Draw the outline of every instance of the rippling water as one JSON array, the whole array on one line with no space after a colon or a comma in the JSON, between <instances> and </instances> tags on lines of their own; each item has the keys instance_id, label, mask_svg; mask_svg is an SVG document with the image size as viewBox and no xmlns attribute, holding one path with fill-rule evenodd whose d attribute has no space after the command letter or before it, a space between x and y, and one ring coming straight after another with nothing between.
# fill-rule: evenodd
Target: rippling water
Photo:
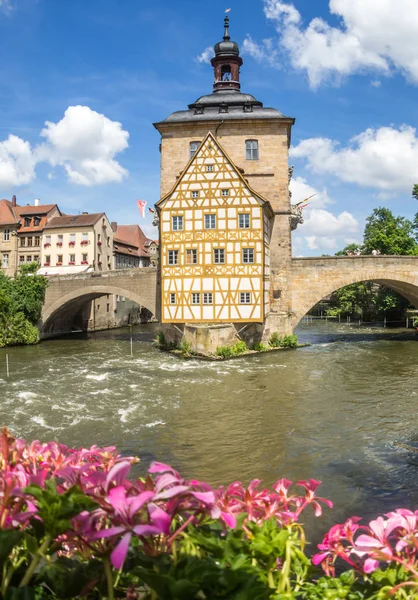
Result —
<instances>
[{"instance_id":1,"label":"rippling water","mask_svg":"<svg viewBox=\"0 0 418 600\"><path fill-rule=\"evenodd\" d=\"M370 515L400 506L418 506L418 454L402 445L418 446L418 339L413 332L361 329L323 322L299 328L300 340L311 342L312 346L294 351L279 352L222 362L185 361L159 351L151 344L156 328L150 325L134 328L134 357L130 356L129 331L123 330L94 334L85 339L66 339L49 341L35 347L9 349L10 377L5 374L5 350L0 350L0 420L17 435L32 439L55 439L72 445L115 444L125 453L139 455L145 467L154 458L172 463L185 475L207 480L215 484L258 477L269 483L282 476L295 480L312 477L323 480L323 495L333 499L335 506L332 516L324 518L335 521L350 514Z\"/></svg>"}]
</instances>

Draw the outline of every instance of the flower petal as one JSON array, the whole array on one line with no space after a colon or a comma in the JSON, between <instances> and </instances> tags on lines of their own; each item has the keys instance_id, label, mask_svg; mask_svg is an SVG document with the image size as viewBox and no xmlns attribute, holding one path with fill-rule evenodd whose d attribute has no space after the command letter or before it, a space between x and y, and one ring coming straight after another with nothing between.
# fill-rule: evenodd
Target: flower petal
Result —
<instances>
[{"instance_id":1,"label":"flower petal","mask_svg":"<svg viewBox=\"0 0 418 600\"><path fill-rule=\"evenodd\" d=\"M155 500L166 499L172 498L172 497L187 491L189 490L189 486L182 485L178 485L168 489L158 494L154 497Z\"/></svg>"},{"instance_id":2,"label":"flower petal","mask_svg":"<svg viewBox=\"0 0 418 600\"><path fill-rule=\"evenodd\" d=\"M128 551L132 533L128 532L124 536L112 552L110 557L113 565L117 570L121 569L125 560Z\"/></svg>"},{"instance_id":3,"label":"flower petal","mask_svg":"<svg viewBox=\"0 0 418 600\"><path fill-rule=\"evenodd\" d=\"M117 485L121 485L126 478L129 472L131 466L130 462L123 461L116 464L112 467L107 475L106 479L105 488L107 492L111 483L115 483Z\"/></svg>"},{"instance_id":4,"label":"flower petal","mask_svg":"<svg viewBox=\"0 0 418 600\"><path fill-rule=\"evenodd\" d=\"M148 506L148 510L150 515L151 520L155 526L159 528L164 535L168 535L170 531L171 519L170 515L154 503L150 503Z\"/></svg>"},{"instance_id":5,"label":"flower petal","mask_svg":"<svg viewBox=\"0 0 418 600\"><path fill-rule=\"evenodd\" d=\"M133 526L133 530L137 535L142 536L159 535L164 532L160 529L162 528L152 525L138 525L134 527Z\"/></svg>"},{"instance_id":6,"label":"flower petal","mask_svg":"<svg viewBox=\"0 0 418 600\"><path fill-rule=\"evenodd\" d=\"M126 527L116 526L106 529L100 530L94 533L93 534L90 538L92 540L96 540L98 539L110 537L121 533L126 531Z\"/></svg>"}]
</instances>

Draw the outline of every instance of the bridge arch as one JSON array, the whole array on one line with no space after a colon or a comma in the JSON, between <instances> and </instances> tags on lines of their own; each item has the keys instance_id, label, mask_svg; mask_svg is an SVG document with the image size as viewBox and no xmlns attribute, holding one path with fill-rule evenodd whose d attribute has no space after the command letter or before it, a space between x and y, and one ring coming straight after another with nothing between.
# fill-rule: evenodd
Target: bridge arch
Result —
<instances>
[{"instance_id":1,"label":"bridge arch","mask_svg":"<svg viewBox=\"0 0 418 600\"><path fill-rule=\"evenodd\" d=\"M371 281L391 289L407 299L414 306L418 309L418 265L411 263L411 257L384 257L376 259L371 257L359 257L359 259L353 258L331 259L302 260L294 261L295 267L293 278L292 325L294 329L299 322L317 303L337 290L352 284L367 281ZM414 257L416 263L418 258Z\"/></svg>"},{"instance_id":2,"label":"bridge arch","mask_svg":"<svg viewBox=\"0 0 418 600\"><path fill-rule=\"evenodd\" d=\"M45 338L56 333L56 322L61 323L63 328L59 333L65 332L65 328L73 321L75 317L89 302L102 297L112 295L124 297L144 308L154 315L156 312L156 307L150 298L140 292L136 292L116 284L111 284L107 283L102 285L90 284L86 281L84 286L74 289L60 297L50 304L44 307L40 327L41 337Z\"/></svg>"}]
</instances>

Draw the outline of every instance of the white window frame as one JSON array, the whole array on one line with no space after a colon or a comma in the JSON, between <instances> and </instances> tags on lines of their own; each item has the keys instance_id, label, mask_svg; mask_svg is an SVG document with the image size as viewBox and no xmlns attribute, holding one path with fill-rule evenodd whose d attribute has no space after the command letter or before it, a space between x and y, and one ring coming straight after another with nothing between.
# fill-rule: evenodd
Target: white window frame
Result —
<instances>
[{"instance_id":1,"label":"white window frame","mask_svg":"<svg viewBox=\"0 0 418 600\"><path fill-rule=\"evenodd\" d=\"M213 251L213 260L214 264L225 264L225 249L223 248L214 248Z\"/></svg>"},{"instance_id":2,"label":"white window frame","mask_svg":"<svg viewBox=\"0 0 418 600\"><path fill-rule=\"evenodd\" d=\"M254 264L255 262L255 252L254 248L243 248L242 251L242 263L245 264Z\"/></svg>"},{"instance_id":3,"label":"white window frame","mask_svg":"<svg viewBox=\"0 0 418 600\"><path fill-rule=\"evenodd\" d=\"M200 293L192 293L191 295L192 301L192 305L200 305Z\"/></svg>"},{"instance_id":4,"label":"white window frame","mask_svg":"<svg viewBox=\"0 0 418 600\"><path fill-rule=\"evenodd\" d=\"M245 154L246 160L259 160L259 147L258 140L254 139L250 139L245 141Z\"/></svg>"},{"instance_id":5,"label":"white window frame","mask_svg":"<svg viewBox=\"0 0 418 600\"><path fill-rule=\"evenodd\" d=\"M168 250L168 265L172 266L180 264L179 263L178 259L179 257L179 251L177 250Z\"/></svg>"},{"instance_id":6,"label":"white window frame","mask_svg":"<svg viewBox=\"0 0 418 600\"><path fill-rule=\"evenodd\" d=\"M209 213L204 215L204 228L209 230L213 230L216 229L216 214L214 213Z\"/></svg>"},{"instance_id":7,"label":"white window frame","mask_svg":"<svg viewBox=\"0 0 418 600\"><path fill-rule=\"evenodd\" d=\"M240 304L251 304L251 292L240 292Z\"/></svg>"},{"instance_id":8,"label":"white window frame","mask_svg":"<svg viewBox=\"0 0 418 600\"><path fill-rule=\"evenodd\" d=\"M175 215L173 216L172 217L172 230L175 231L182 231L184 226L183 220L183 216L181 215Z\"/></svg>"},{"instance_id":9,"label":"white window frame","mask_svg":"<svg viewBox=\"0 0 418 600\"><path fill-rule=\"evenodd\" d=\"M239 214L238 215L238 227L241 229L249 229L251 225L250 213L241 213Z\"/></svg>"},{"instance_id":10,"label":"white window frame","mask_svg":"<svg viewBox=\"0 0 418 600\"><path fill-rule=\"evenodd\" d=\"M10 241L10 230L8 229L4 229L3 234L3 241L6 242Z\"/></svg>"},{"instance_id":11,"label":"white window frame","mask_svg":"<svg viewBox=\"0 0 418 600\"><path fill-rule=\"evenodd\" d=\"M9 253L5 253L3 254L2 255L2 267L4 268L8 268L9 266Z\"/></svg>"},{"instance_id":12,"label":"white window frame","mask_svg":"<svg viewBox=\"0 0 418 600\"><path fill-rule=\"evenodd\" d=\"M203 304L206 305L212 305L213 303L213 293L203 293Z\"/></svg>"},{"instance_id":13,"label":"white window frame","mask_svg":"<svg viewBox=\"0 0 418 600\"><path fill-rule=\"evenodd\" d=\"M75 262L75 254L69 254L69 262Z\"/></svg>"}]
</instances>

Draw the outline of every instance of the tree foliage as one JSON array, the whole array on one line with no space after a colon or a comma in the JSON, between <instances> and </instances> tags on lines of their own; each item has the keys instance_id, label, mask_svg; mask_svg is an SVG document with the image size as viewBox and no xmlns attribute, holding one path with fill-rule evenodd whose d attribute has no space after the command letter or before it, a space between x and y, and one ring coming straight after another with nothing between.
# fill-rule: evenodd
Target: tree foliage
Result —
<instances>
[{"instance_id":1,"label":"tree foliage","mask_svg":"<svg viewBox=\"0 0 418 600\"><path fill-rule=\"evenodd\" d=\"M394 216L389 209L381 207L373 210L372 214L367 218L363 242L363 252L366 254L371 254L373 250L378 250L381 254L392 255L418 255L418 245L416 240L416 236L414 223L410 220L400 216Z\"/></svg>"},{"instance_id":2,"label":"tree foliage","mask_svg":"<svg viewBox=\"0 0 418 600\"><path fill-rule=\"evenodd\" d=\"M40 318L47 284L47 280L44 276L36 275L38 265L36 263L22 266L18 275L13 280L0 272L0 347L13 345L34 344L39 341L39 332L36 326Z\"/></svg>"}]
</instances>

